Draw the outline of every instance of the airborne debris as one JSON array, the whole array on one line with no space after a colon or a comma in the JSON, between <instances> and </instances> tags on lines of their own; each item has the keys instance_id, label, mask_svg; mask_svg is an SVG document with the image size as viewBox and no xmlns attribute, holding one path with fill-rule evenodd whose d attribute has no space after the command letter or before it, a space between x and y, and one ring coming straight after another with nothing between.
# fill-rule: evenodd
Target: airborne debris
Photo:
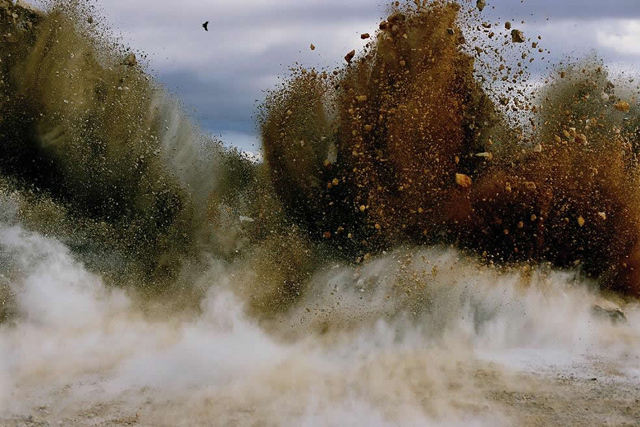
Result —
<instances>
[{"instance_id":1,"label":"airborne debris","mask_svg":"<svg viewBox=\"0 0 640 427\"><path fill-rule=\"evenodd\" d=\"M391 15L387 18L387 20L388 22L394 24L392 23L404 22L406 19L406 15L405 15L401 13L396 13Z\"/></svg>"},{"instance_id":2,"label":"airborne debris","mask_svg":"<svg viewBox=\"0 0 640 427\"><path fill-rule=\"evenodd\" d=\"M484 0L477 0L476 6L478 9L481 13L486 6L486 1Z\"/></svg>"},{"instance_id":3,"label":"airborne debris","mask_svg":"<svg viewBox=\"0 0 640 427\"><path fill-rule=\"evenodd\" d=\"M512 42L517 43L524 43L526 40L524 34L521 30L514 29L511 33L512 38Z\"/></svg>"},{"instance_id":4,"label":"airborne debris","mask_svg":"<svg viewBox=\"0 0 640 427\"><path fill-rule=\"evenodd\" d=\"M614 104L614 108L618 111L626 113L630 111L630 104L626 101L622 100Z\"/></svg>"},{"instance_id":5,"label":"airborne debris","mask_svg":"<svg viewBox=\"0 0 640 427\"><path fill-rule=\"evenodd\" d=\"M582 134L577 134L575 138L575 142L581 144L587 144L588 142L586 135Z\"/></svg>"},{"instance_id":6,"label":"airborne debris","mask_svg":"<svg viewBox=\"0 0 640 427\"><path fill-rule=\"evenodd\" d=\"M456 173L455 177L455 181L457 185L463 188L469 188L471 187L473 182L471 178L468 176L464 174Z\"/></svg>"},{"instance_id":7,"label":"airborne debris","mask_svg":"<svg viewBox=\"0 0 640 427\"><path fill-rule=\"evenodd\" d=\"M482 152L480 153L476 153L475 156L478 157L485 158L488 160L492 160L493 158L493 154L489 152Z\"/></svg>"},{"instance_id":8,"label":"airborne debris","mask_svg":"<svg viewBox=\"0 0 640 427\"><path fill-rule=\"evenodd\" d=\"M208 32L208 27L209 21L207 21L203 23L202 26L204 29L204 30Z\"/></svg>"},{"instance_id":9,"label":"airborne debris","mask_svg":"<svg viewBox=\"0 0 640 427\"><path fill-rule=\"evenodd\" d=\"M314 44L310 44L310 50L314 51L316 48Z\"/></svg>"},{"instance_id":10,"label":"airborne debris","mask_svg":"<svg viewBox=\"0 0 640 427\"><path fill-rule=\"evenodd\" d=\"M350 64L355 56L357 51L353 50L347 54L344 58L346 62Z\"/></svg>"},{"instance_id":11,"label":"airborne debris","mask_svg":"<svg viewBox=\"0 0 640 427\"><path fill-rule=\"evenodd\" d=\"M122 65L133 67L137 65L137 61L136 56L134 53L129 53L123 60Z\"/></svg>"},{"instance_id":12,"label":"airborne debris","mask_svg":"<svg viewBox=\"0 0 640 427\"><path fill-rule=\"evenodd\" d=\"M434 6L422 9L423 0L416 0L417 8L392 7L392 11L406 11L406 15L393 14L381 23L382 31L362 51L358 48L346 55L344 67L326 82L319 82L297 65L290 81L265 104L262 126L268 164L282 172L273 178L279 196L293 212L302 212L299 222L316 237L345 225L345 218L354 218L348 229L354 238L348 243L342 234L335 234L334 246L352 260L367 252L377 253L399 242L413 244L453 241L481 250L500 263L531 259L564 268L566 262L552 255L556 249L567 252L567 263L580 260L594 277L602 277L610 266L624 279L629 269L623 271L626 247L611 249L601 261L585 256L589 246L612 246L618 239L613 230L634 235L638 214L628 201L640 196L629 195L634 178L626 180L624 171L633 170L631 159L640 149L627 143L635 137L635 116L623 123L612 102L602 102L599 97L606 89L606 70L597 71L588 60L583 64L563 63L549 66L545 84L530 93L528 81L534 70L528 68L529 59L544 59L531 50L541 48L541 41L519 22L495 18L482 20L476 6L492 8L490 1L471 1L462 21L453 2L426 2ZM307 145L330 133L336 161L328 157L330 141L306 151L287 152L292 142L304 137ZM501 233L507 229L509 245L482 235L487 230ZM624 293L640 293L640 289L624 289L625 283L611 283L607 272L607 285ZM605 170L610 163L613 173L596 177L592 170ZM485 79L473 70L475 65L489 68ZM470 19L477 34L470 35L463 19ZM620 136L607 143L609 125ZM628 94L629 111L635 113L635 102ZM533 248L541 244L549 253L536 253ZM461 34L473 37L465 48ZM369 238L376 223L381 231ZM480 37L492 38L492 42L484 45ZM446 230L439 238L436 224ZM620 218L633 217L634 226ZM579 243L572 235L582 230ZM617 148L622 155L610 161ZM297 112L287 119L287 108Z\"/></svg>"},{"instance_id":13,"label":"airborne debris","mask_svg":"<svg viewBox=\"0 0 640 427\"><path fill-rule=\"evenodd\" d=\"M366 40L364 39L368 39L370 38L370 34L368 33L364 33L360 35L361 39Z\"/></svg>"}]
</instances>

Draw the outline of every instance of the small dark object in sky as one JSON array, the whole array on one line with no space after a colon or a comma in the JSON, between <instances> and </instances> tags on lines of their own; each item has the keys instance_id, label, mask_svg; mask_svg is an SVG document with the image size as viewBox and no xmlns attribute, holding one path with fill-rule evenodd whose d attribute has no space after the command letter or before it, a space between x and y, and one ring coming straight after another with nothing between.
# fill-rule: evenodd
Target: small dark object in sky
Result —
<instances>
[{"instance_id":1,"label":"small dark object in sky","mask_svg":"<svg viewBox=\"0 0 640 427\"><path fill-rule=\"evenodd\" d=\"M208 32L208 27L209 21L207 21L203 23L202 26L206 32L207 30Z\"/></svg>"}]
</instances>

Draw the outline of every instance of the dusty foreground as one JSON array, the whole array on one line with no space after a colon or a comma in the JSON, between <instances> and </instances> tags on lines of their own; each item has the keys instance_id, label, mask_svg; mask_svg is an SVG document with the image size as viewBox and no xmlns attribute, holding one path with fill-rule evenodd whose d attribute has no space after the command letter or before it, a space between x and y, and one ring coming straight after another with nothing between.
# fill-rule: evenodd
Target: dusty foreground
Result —
<instances>
[{"instance_id":1,"label":"dusty foreground","mask_svg":"<svg viewBox=\"0 0 640 427\"><path fill-rule=\"evenodd\" d=\"M636 426L640 425L640 371L625 372L623 367L595 360L561 368L549 366L536 372L532 369L506 373L504 368L493 363L479 363L473 368L458 366L465 381L471 380L475 390L481 393L484 403L478 403L478 396L470 394L454 375L444 384L443 394L455 396L452 406L461 415L459 420L414 420L413 425L510 425L533 426ZM102 381L94 380L84 384L69 385L58 390L52 398L52 403L0 420L2 427L35 426L86 426L259 425L271 424L261 419L260 410L251 405L234 405L224 399L217 402L213 398L204 400L203 406L194 413L182 404L190 398L181 395L176 401L159 399L145 389L133 390L112 400L61 410L61 406L67 406L70 389L79 388L100 394L104 386ZM355 408L352 414L343 413L348 409L342 408L333 413L308 418L303 421L297 416L292 422L299 425L323 425L327 421L333 425L340 425L340 416L352 417L350 425L369 425L368 415L362 418L362 424L356 419L362 408ZM436 393L429 382L418 378L410 385L426 412L438 413ZM396 410L386 405L394 405L399 396L390 395L387 402L380 402L380 410ZM427 369L428 360L416 360L410 370ZM234 407L222 409L227 413L223 421L217 418L216 410L229 404ZM397 425L401 424L380 419L375 425ZM166 420L161 414L168 412L172 415ZM406 380L411 381L409 371Z\"/></svg>"},{"instance_id":2,"label":"dusty foreground","mask_svg":"<svg viewBox=\"0 0 640 427\"><path fill-rule=\"evenodd\" d=\"M151 316L125 291L105 285L100 277L88 271L62 243L16 226L0 227L3 263L4 320L0 325L0 426L49 425L78 426L141 426L256 425L354 426L433 425L512 426L581 425L640 426L640 309L637 304L620 302L624 316L576 274L541 268L497 271L449 249L433 248L400 251L372 260L359 267L331 265L316 274L295 303L272 321L251 313L246 304L260 291L261 279L248 266L213 264L193 286L201 286L205 295L195 315L168 314Z\"/></svg>"}]
</instances>

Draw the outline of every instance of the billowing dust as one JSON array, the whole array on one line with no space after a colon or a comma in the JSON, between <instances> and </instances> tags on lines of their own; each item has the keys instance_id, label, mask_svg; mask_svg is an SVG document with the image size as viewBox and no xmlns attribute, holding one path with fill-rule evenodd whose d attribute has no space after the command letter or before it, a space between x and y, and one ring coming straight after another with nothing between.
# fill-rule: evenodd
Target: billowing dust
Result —
<instances>
[{"instance_id":1,"label":"billowing dust","mask_svg":"<svg viewBox=\"0 0 640 427\"><path fill-rule=\"evenodd\" d=\"M536 35L523 33L514 22L483 22L485 2L394 2L364 51L347 53L344 67L333 70L293 69L286 83L270 92L259 113L265 160L262 164L203 135L145 70L144 56L116 44L91 3L56 0L37 10L0 0L0 328L0 425L135 425L160 426L223 425L636 425L640 415L640 316L638 164L640 114L633 89L617 81L596 57L556 66L546 80L532 84L530 69L548 53Z\"/></svg>"}]
</instances>

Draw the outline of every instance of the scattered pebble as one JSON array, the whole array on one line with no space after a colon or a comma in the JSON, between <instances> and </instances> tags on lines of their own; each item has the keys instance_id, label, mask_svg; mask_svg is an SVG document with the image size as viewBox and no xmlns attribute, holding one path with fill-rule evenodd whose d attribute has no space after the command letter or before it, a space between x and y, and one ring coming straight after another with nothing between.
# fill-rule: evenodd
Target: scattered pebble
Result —
<instances>
[{"instance_id":1,"label":"scattered pebble","mask_svg":"<svg viewBox=\"0 0 640 427\"><path fill-rule=\"evenodd\" d=\"M626 113L630 111L630 104L626 101L621 100L615 104L614 103L614 108L618 111Z\"/></svg>"},{"instance_id":2,"label":"scattered pebble","mask_svg":"<svg viewBox=\"0 0 640 427\"><path fill-rule=\"evenodd\" d=\"M456 173L455 177L455 181L457 185L461 187L466 189L471 187L473 182L471 178L468 176L464 174Z\"/></svg>"},{"instance_id":3,"label":"scattered pebble","mask_svg":"<svg viewBox=\"0 0 640 427\"><path fill-rule=\"evenodd\" d=\"M524 43L526 40L523 32L519 30L515 29L511 31L512 41L512 42L517 43Z\"/></svg>"},{"instance_id":4,"label":"scattered pebble","mask_svg":"<svg viewBox=\"0 0 640 427\"><path fill-rule=\"evenodd\" d=\"M346 62L350 64L355 56L357 51L353 50L347 54L344 58Z\"/></svg>"}]
</instances>

